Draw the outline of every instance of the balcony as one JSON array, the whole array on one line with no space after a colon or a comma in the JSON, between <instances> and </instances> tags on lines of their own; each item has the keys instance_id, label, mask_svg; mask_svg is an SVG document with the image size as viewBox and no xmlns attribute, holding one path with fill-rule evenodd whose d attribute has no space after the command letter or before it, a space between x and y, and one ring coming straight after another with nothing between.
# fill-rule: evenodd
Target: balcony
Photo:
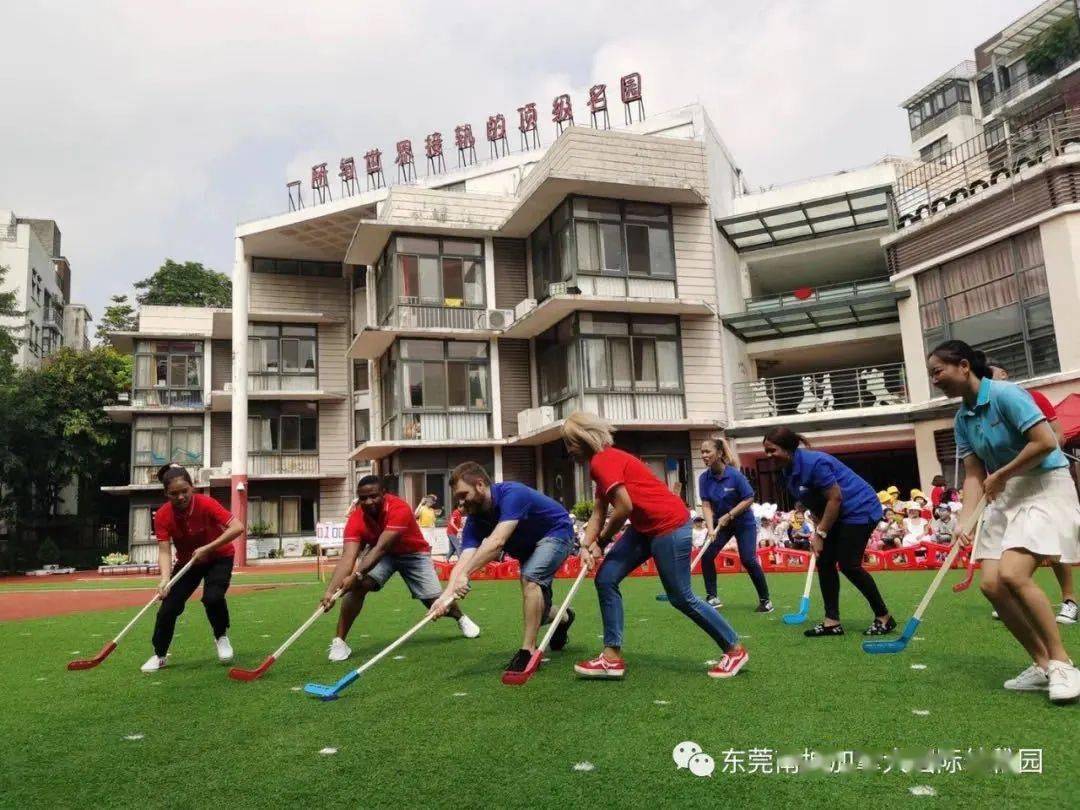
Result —
<instances>
[{"instance_id":1,"label":"balcony","mask_svg":"<svg viewBox=\"0 0 1080 810\"><path fill-rule=\"evenodd\" d=\"M872 409L909 403L904 363L894 363L758 379L754 381L735 383L732 388L736 419L745 420L810 415L857 409Z\"/></svg>"},{"instance_id":2,"label":"balcony","mask_svg":"<svg viewBox=\"0 0 1080 810\"><path fill-rule=\"evenodd\" d=\"M1030 72L990 97L984 104L985 115L988 117L999 112L1006 106L1038 87L1044 83L1056 78L1058 74L1077 64L1080 60L1074 55L1055 59L1045 71Z\"/></svg>"},{"instance_id":3,"label":"balcony","mask_svg":"<svg viewBox=\"0 0 1080 810\"><path fill-rule=\"evenodd\" d=\"M204 405L202 388L178 388L154 387L152 388L133 388L130 406L136 408L145 407L184 408L201 409Z\"/></svg>"},{"instance_id":4,"label":"balcony","mask_svg":"<svg viewBox=\"0 0 1080 810\"><path fill-rule=\"evenodd\" d=\"M347 351L347 359L378 359L392 344L397 337L444 337L447 331L453 330L453 337L488 339L497 331L496 323L489 320L489 309L482 306L447 306L443 304L421 303L416 298L402 298L380 318L378 326L361 328ZM513 318L506 314L505 320L508 324Z\"/></svg>"},{"instance_id":5,"label":"balcony","mask_svg":"<svg viewBox=\"0 0 1080 810\"><path fill-rule=\"evenodd\" d=\"M253 477L278 476L309 476L313 477L319 475L319 459L317 455L293 454L248 454L248 476Z\"/></svg>"},{"instance_id":6,"label":"balcony","mask_svg":"<svg viewBox=\"0 0 1080 810\"><path fill-rule=\"evenodd\" d=\"M422 441L447 441L456 440L471 441L491 439L492 435L490 413L458 412L424 413L408 412L394 416L383 424L383 440Z\"/></svg>"},{"instance_id":7,"label":"balcony","mask_svg":"<svg viewBox=\"0 0 1080 810\"><path fill-rule=\"evenodd\" d=\"M266 374L252 373L248 375L248 393L272 392L277 391L313 391L318 390L318 379L317 374L310 372L308 373L272 373Z\"/></svg>"},{"instance_id":8,"label":"balcony","mask_svg":"<svg viewBox=\"0 0 1080 810\"><path fill-rule=\"evenodd\" d=\"M887 277L874 277L813 288L804 287L778 294L753 297L745 300L746 312L722 316L724 325L743 341L750 341L815 333L899 320L897 302L909 296L908 290L895 290Z\"/></svg>"},{"instance_id":9,"label":"balcony","mask_svg":"<svg viewBox=\"0 0 1080 810\"><path fill-rule=\"evenodd\" d=\"M44 329L51 330L58 333L62 333L63 329L62 316L53 311L46 311L43 315L43 321L42 325Z\"/></svg>"},{"instance_id":10,"label":"balcony","mask_svg":"<svg viewBox=\"0 0 1080 810\"><path fill-rule=\"evenodd\" d=\"M970 102L958 102L928 119L911 129L911 141L916 141L955 117L963 115L972 116L972 106Z\"/></svg>"},{"instance_id":11,"label":"balcony","mask_svg":"<svg viewBox=\"0 0 1080 810\"><path fill-rule=\"evenodd\" d=\"M1006 137L989 129L898 178L892 202L897 227L903 229L995 186L1024 171L1035 167L1059 155L1080 152L1080 114L1074 110L1066 110L1042 119Z\"/></svg>"},{"instance_id":12,"label":"balcony","mask_svg":"<svg viewBox=\"0 0 1080 810\"><path fill-rule=\"evenodd\" d=\"M144 486L161 487L156 475L165 462L151 466L133 465L131 469L131 485L140 487ZM198 482L198 472L203 469L202 462L195 462L183 461L183 465L191 475L193 480Z\"/></svg>"}]
</instances>

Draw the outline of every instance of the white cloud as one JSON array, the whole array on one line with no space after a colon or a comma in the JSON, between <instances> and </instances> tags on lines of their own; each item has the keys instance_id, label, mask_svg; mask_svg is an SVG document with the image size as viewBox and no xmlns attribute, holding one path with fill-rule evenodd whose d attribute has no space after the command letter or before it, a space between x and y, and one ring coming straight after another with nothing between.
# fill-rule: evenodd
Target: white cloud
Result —
<instances>
[{"instance_id":1,"label":"white cloud","mask_svg":"<svg viewBox=\"0 0 1080 810\"><path fill-rule=\"evenodd\" d=\"M449 141L456 123L471 122L482 146L485 116L502 111L513 135L517 105L537 101L544 144L552 140L551 97L572 91L578 122L585 122L584 89L602 80L616 93L618 76L635 69L643 73L647 111L657 112L701 100L752 183L766 185L856 165L908 148L906 121L896 102L970 54L975 44L1026 11L1035 0L914 0L905 4L851 0L749 2L554 2L493 6L488 2L374 4L350 2L201 2L173 5L101 0L92 4L24 1L5 9L0 45L0 204L24 215L57 218L74 271L74 294L99 314L105 299L153 271L165 257L200 260L229 273L234 224L285 208L284 179L305 176L311 164L381 148L390 174L394 141L410 137L419 156L424 135L438 128Z\"/></svg>"}]
</instances>

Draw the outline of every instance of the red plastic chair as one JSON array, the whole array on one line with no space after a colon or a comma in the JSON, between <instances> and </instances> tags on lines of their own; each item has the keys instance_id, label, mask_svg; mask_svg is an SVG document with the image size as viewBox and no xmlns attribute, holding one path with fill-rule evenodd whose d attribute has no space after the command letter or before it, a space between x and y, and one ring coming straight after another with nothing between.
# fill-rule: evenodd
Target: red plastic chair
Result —
<instances>
[{"instance_id":1,"label":"red plastic chair","mask_svg":"<svg viewBox=\"0 0 1080 810\"><path fill-rule=\"evenodd\" d=\"M740 573L744 570L737 552L720 552L717 556L715 562L718 574Z\"/></svg>"},{"instance_id":2,"label":"red plastic chair","mask_svg":"<svg viewBox=\"0 0 1080 810\"><path fill-rule=\"evenodd\" d=\"M922 560L919 555L919 552L924 550L919 546L909 547L889 550L881 552L885 555L886 570L919 570L923 567Z\"/></svg>"},{"instance_id":3,"label":"red plastic chair","mask_svg":"<svg viewBox=\"0 0 1080 810\"><path fill-rule=\"evenodd\" d=\"M575 553L564 561L559 568L556 575L557 578L576 578L581 569L581 560Z\"/></svg>"},{"instance_id":4,"label":"red plastic chair","mask_svg":"<svg viewBox=\"0 0 1080 810\"><path fill-rule=\"evenodd\" d=\"M944 562L951 549L951 545L945 545L930 541L923 541L921 545L926 550L926 555L923 561L923 567L929 569L935 570L939 569ZM961 555L959 552L950 567L954 569L967 564L960 562Z\"/></svg>"},{"instance_id":5,"label":"red plastic chair","mask_svg":"<svg viewBox=\"0 0 1080 810\"><path fill-rule=\"evenodd\" d=\"M441 581L448 581L455 564L445 561L434 561L437 577Z\"/></svg>"},{"instance_id":6,"label":"red plastic chair","mask_svg":"<svg viewBox=\"0 0 1080 810\"><path fill-rule=\"evenodd\" d=\"M498 578L505 580L512 580L520 578L520 563L515 559L508 559L499 564L499 571Z\"/></svg>"},{"instance_id":7,"label":"red plastic chair","mask_svg":"<svg viewBox=\"0 0 1080 810\"><path fill-rule=\"evenodd\" d=\"M869 550L864 553L863 562L863 568L868 571L879 571L886 570L886 556L889 552L886 550Z\"/></svg>"}]
</instances>

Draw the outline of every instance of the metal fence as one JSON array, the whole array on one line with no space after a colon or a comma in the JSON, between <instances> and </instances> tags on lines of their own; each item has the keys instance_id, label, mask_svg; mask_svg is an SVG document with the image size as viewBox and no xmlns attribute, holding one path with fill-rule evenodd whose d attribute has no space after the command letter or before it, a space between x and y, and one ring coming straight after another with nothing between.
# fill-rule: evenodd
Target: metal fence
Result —
<instances>
[{"instance_id":1,"label":"metal fence","mask_svg":"<svg viewBox=\"0 0 1080 810\"><path fill-rule=\"evenodd\" d=\"M166 406L199 408L203 406L203 393L201 389L140 388L134 388L130 403L135 406Z\"/></svg>"},{"instance_id":2,"label":"metal fence","mask_svg":"<svg viewBox=\"0 0 1080 810\"><path fill-rule=\"evenodd\" d=\"M989 114L1041 83L1053 77L1059 72L1068 66L1076 62L1077 58L1073 56L1059 58L1053 62L1048 70L1037 72L1030 72L1007 87L991 96L984 104L984 114Z\"/></svg>"},{"instance_id":3,"label":"metal fence","mask_svg":"<svg viewBox=\"0 0 1080 810\"><path fill-rule=\"evenodd\" d=\"M972 115L972 106L970 102L957 102L911 129L911 138L914 142L927 133L935 129L958 115Z\"/></svg>"},{"instance_id":4,"label":"metal fence","mask_svg":"<svg viewBox=\"0 0 1080 810\"><path fill-rule=\"evenodd\" d=\"M774 295L752 297L745 301L747 313L779 310L788 307L817 303L826 304L836 302L847 301L859 295L869 295L894 291L890 279L886 276L858 280L786 292Z\"/></svg>"},{"instance_id":5,"label":"metal fence","mask_svg":"<svg viewBox=\"0 0 1080 810\"><path fill-rule=\"evenodd\" d=\"M737 418L750 419L829 412L848 409L878 407L908 403L908 394L904 363L895 363L774 377L733 384L733 396Z\"/></svg>"},{"instance_id":6,"label":"metal fence","mask_svg":"<svg viewBox=\"0 0 1080 810\"><path fill-rule=\"evenodd\" d=\"M440 305L415 303L408 299L403 299L384 317L384 326L390 328L416 328L461 329L473 330L486 328L482 322L485 311L484 307L474 307L470 306L452 307Z\"/></svg>"},{"instance_id":7,"label":"metal fence","mask_svg":"<svg viewBox=\"0 0 1080 810\"><path fill-rule=\"evenodd\" d=\"M252 476L273 475L316 475L319 471L319 459L317 455L292 455L288 454L276 455L248 455L248 474Z\"/></svg>"},{"instance_id":8,"label":"metal fence","mask_svg":"<svg viewBox=\"0 0 1080 810\"><path fill-rule=\"evenodd\" d=\"M894 216L898 228L903 228L949 206L979 193L1023 171L1061 154L1080 152L1080 109L1071 108L1047 117L1020 129L1006 138L987 130L898 178L893 196Z\"/></svg>"}]
</instances>

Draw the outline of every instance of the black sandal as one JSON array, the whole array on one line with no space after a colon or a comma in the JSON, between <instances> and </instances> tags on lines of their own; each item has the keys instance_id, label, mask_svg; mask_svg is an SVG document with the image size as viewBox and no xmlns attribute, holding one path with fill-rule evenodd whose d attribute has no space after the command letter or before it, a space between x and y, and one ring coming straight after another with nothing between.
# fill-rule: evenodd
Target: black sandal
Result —
<instances>
[{"instance_id":1,"label":"black sandal","mask_svg":"<svg viewBox=\"0 0 1080 810\"><path fill-rule=\"evenodd\" d=\"M891 615L885 624L881 623L876 617L873 622L864 632L864 636L876 636L885 635L892 632L896 629L897 623Z\"/></svg>"},{"instance_id":2,"label":"black sandal","mask_svg":"<svg viewBox=\"0 0 1080 810\"><path fill-rule=\"evenodd\" d=\"M842 625L838 624L836 625L828 626L823 623L820 623L804 632L804 636L809 637L836 636L840 636L844 635L844 631Z\"/></svg>"}]
</instances>

